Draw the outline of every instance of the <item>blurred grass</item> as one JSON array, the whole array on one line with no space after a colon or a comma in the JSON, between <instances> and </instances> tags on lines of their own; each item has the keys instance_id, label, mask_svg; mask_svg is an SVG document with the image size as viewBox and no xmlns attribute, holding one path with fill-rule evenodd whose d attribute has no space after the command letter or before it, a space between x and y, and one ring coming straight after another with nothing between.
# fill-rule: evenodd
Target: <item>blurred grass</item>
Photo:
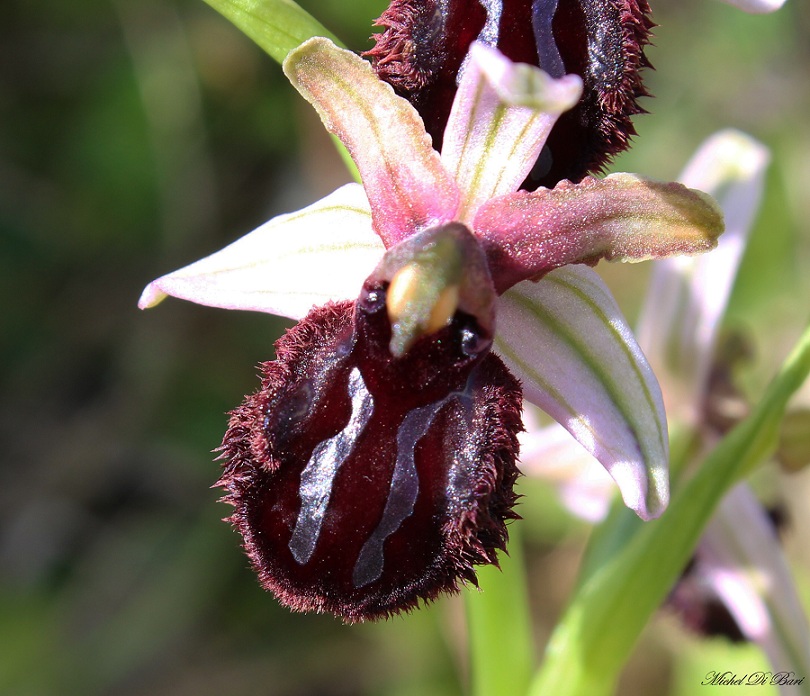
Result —
<instances>
[{"instance_id":1,"label":"blurred grass","mask_svg":"<svg viewBox=\"0 0 810 696\"><path fill-rule=\"evenodd\" d=\"M381 625L346 628L328 617L291 615L259 590L210 486L219 470L210 453L222 437L224 413L255 387L255 364L269 357L284 323L272 317L224 312L172 301L143 314L134 305L145 282L218 248L271 216L306 204L347 178L315 119L285 81L279 67L201 1L86 0L79 2L9 0L0 27L0 300L0 694L19 696L206 694L452 696L463 691L463 617L454 600ZM657 22L648 116L639 117L636 147L614 167L672 179L700 141L719 127L736 126L763 140L775 151L767 197L735 291L728 327L745 332L757 349L746 379L755 394L808 317L810 250L810 78L810 14L806 3L792 0L774 16L751 17L711 0L661 0L655 4ZM585 530L563 518L539 483L532 482L523 501L536 627L542 642L564 602ZM383 2L314 0L300 3L353 48L362 50ZM659 693L674 650L687 639L670 628L655 634L627 671L634 693ZM631 316L637 308L647 272L642 266L603 269Z\"/></svg>"}]
</instances>

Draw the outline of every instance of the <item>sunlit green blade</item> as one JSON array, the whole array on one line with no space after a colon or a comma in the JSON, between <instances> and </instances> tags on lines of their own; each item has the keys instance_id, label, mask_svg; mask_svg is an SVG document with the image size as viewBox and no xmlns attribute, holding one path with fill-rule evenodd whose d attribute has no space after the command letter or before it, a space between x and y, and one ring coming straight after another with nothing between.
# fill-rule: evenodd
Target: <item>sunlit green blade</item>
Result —
<instances>
[{"instance_id":1,"label":"sunlit green blade","mask_svg":"<svg viewBox=\"0 0 810 696\"><path fill-rule=\"evenodd\" d=\"M289 51L313 36L326 36L339 43L335 37L312 16L291 0L204 0L211 6L232 22L238 28L259 45L263 50L280 63L284 60Z\"/></svg>"}]
</instances>

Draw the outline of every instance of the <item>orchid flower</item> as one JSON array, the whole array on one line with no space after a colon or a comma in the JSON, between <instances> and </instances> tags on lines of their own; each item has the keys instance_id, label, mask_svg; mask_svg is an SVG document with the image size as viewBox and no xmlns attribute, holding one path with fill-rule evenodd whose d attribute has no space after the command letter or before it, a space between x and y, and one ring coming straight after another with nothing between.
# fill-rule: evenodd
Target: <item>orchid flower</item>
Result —
<instances>
[{"instance_id":1,"label":"orchid flower","mask_svg":"<svg viewBox=\"0 0 810 696\"><path fill-rule=\"evenodd\" d=\"M773 12L781 8L784 4L785 0L722 0L726 3L737 7L749 13L756 14L761 14Z\"/></svg>"},{"instance_id":2,"label":"orchid flower","mask_svg":"<svg viewBox=\"0 0 810 696\"><path fill-rule=\"evenodd\" d=\"M655 265L651 288L640 318L638 338L663 383L668 413L695 429L702 431L704 440L718 437L707 428L703 410L708 402L709 375L720 326L753 221L760 204L769 154L763 146L737 131L722 131L711 138L692 159L680 178L685 183L714 193L724 210L728 229L715 250L701 261L665 259ZM810 630L783 554L766 511L746 484L740 484L727 495L709 524L696 551L692 574L702 577L724 603L744 637L760 645L777 673L804 668L810 672Z\"/></svg>"},{"instance_id":3,"label":"orchid flower","mask_svg":"<svg viewBox=\"0 0 810 696\"><path fill-rule=\"evenodd\" d=\"M772 523L763 507L747 484L739 484L726 495L706 530L697 549L689 575L700 580L723 604L744 638L760 646L775 672L786 676L807 674L810 669L810 628L791 576L791 572ZM701 625L700 607L686 607L679 600L676 588L675 607L693 615L697 630L711 628ZM782 687L785 694L794 693L793 683L771 682Z\"/></svg>"},{"instance_id":4,"label":"orchid flower","mask_svg":"<svg viewBox=\"0 0 810 696\"><path fill-rule=\"evenodd\" d=\"M468 51L474 40L499 49L511 60L533 64L555 79L568 74L580 75L584 86L582 98L558 119L521 186L530 191L541 186L551 188L563 179L578 182L587 174L601 171L613 156L626 149L635 132L631 117L645 111L638 103L639 97L649 96L642 82L642 69L650 65L644 53L653 24L647 0L522 0L506 3L500 0L394 0L375 24L386 29L375 36L376 44L368 53L379 76L417 108L436 147L440 150L453 100L468 59Z\"/></svg>"},{"instance_id":5,"label":"orchid flower","mask_svg":"<svg viewBox=\"0 0 810 696\"><path fill-rule=\"evenodd\" d=\"M760 204L769 154L763 146L738 131L721 131L706 141L686 167L679 180L714 194L725 211L726 230L715 250L699 258L681 257L657 261L639 323L638 340L662 384L669 419L716 439L707 429L704 408L707 402L710 369L716 349L718 331L753 221ZM761 645L777 673L810 668L810 630L769 517L746 484L739 484L721 503L696 551L688 576L719 598L746 639ZM528 431L521 439L523 472L552 480L559 487L567 508L584 519L595 522L604 517L612 493L594 460L555 425ZM694 628L702 628L702 608L693 605L690 589L678 587L672 601Z\"/></svg>"},{"instance_id":6,"label":"orchid flower","mask_svg":"<svg viewBox=\"0 0 810 696\"><path fill-rule=\"evenodd\" d=\"M578 101L582 83L576 75L553 79L535 67L513 63L492 47L474 43L456 94L439 156L414 108L384 83L364 60L317 37L288 54L284 72L353 156L364 185L350 184L300 212L278 217L214 255L150 283L139 305L150 308L169 295L214 306L270 312L302 320L277 343L277 360L262 365L262 387L234 411L221 449L226 466L220 482L236 510L231 518L264 585L293 610L331 611L349 622L386 616L475 579L473 564L494 563L507 538L505 521L511 517L522 394L562 422L611 473L627 503L645 520L662 513L668 498L666 424L658 385L607 288L587 266L600 259L637 260L709 250L722 230L722 215L709 197L676 184L658 183L625 173L531 192L515 191L531 170L558 115Z\"/></svg>"}]
</instances>

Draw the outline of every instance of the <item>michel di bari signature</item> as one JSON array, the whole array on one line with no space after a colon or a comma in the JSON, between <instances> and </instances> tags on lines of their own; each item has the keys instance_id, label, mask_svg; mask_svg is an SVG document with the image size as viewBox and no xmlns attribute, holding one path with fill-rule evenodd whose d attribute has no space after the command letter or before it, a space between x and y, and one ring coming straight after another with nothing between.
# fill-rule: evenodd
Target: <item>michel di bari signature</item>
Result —
<instances>
[{"instance_id":1,"label":"michel di bari signature","mask_svg":"<svg viewBox=\"0 0 810 696\"><path fill-rule=\"evenodd\" d=\"M777 672L762 671L739 675L730 671L721 672L717 671L709 671L701 683L702 685L749 686L764 685L787 686L795 686L803 684L805 677L800 677L793 671Z\"/></svg>"}]
</instances>

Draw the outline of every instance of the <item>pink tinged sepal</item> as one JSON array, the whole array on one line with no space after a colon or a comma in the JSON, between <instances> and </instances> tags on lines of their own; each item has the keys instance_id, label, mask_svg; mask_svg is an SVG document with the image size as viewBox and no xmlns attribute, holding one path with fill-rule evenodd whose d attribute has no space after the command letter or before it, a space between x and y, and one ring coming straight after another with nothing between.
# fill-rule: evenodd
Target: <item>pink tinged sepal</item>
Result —
<instances>
[{"instance_id":1,"label":"pink tinged sepal","mask_svg":"<svg viewBox=\"0 0 810 696\"><path fill-rule=\"evenodd\" d=\"M721 598L745 637L759 645L767 655L775 672L795 672L799 677L810 673L810 628L785 558L771 522L762 506L746 484L739 484L725 497L706 529L696 553L696 570Z\"/></svg>"},{"instance_id":2,"label":"pink tinged sepal","mask_svg":"<svg viewBox=\"0 0 810 696\"><path fill-rule=\"evenodd\" d=\"M454 218L458 205L458 189L433 147L418 113L406 100L395 95L392 88L378 78L368 63L352 52L338 48L328 39L317 37L304 43L289 54L283 65L284 70L293 85L317 110L326 128L341 140L350 153L361 175L371 206L374 228L388 248L416 231L450 221Z\"/></svg>"},{"instance_id":3,"label":"pink tinged sepal","mask_svg":"<svg viewBox=\"0 0 810 696\"><path fill-rule=\"evenodd\" d=\"M679 257L662 260L655 264L650 287L638 327L639 342L665 389L668 414L678 420L695 423L704 397L720 321L724 314L746 243L763 194L765 173L770 154L763 145L739 131L725 130L710 137L692 158L681 175L681 180L685 185L706 191L717 199L725 215L726 230L711 253L694 257Z\"/></svg>"},{"instance_id":4,"label":"pink tinged sepal","mask_svg":"<svg viewBox=\"0 0 810 696\"><path fill-rule=\"evenodd\" d=\"M458 219L469 224L480 205L491 198L516 190L532 169L558 116L575 105L581 96L583 82L576 74L554 79L538 68L527 64L513 63L496 49L477 42L472 45L445 131L441 159L459 183L462 199Z\"/></svg>"},{"instance_id":5,"label":"pink tinged sepal","mask_svg":"<svg viewBox=\"0 0 810 696\"><path fill-rule=\"evenodd\" d=\"M577 517L593 524L601 522L606 516L615 493L615 483L598 461L581 446L564 427L556 423L543 427L533 426L526 416L528 409L524 409L524 424L527 431L519 434L521 471L524 475L541 479L553 485L557 490L560 500L567 510Z\"/></svg>"},{"instance_id":6,"label":"pink tinged sepal","mask_svg":"<svg viewBox=\"0 0 810 696\"><path fill-rule=\"evenodd\" d=\"M539 406L568 430L607 470L617 483L625 503L643 519L655 518L663 512L668 502L668 435L661 393L653 374L610 292L595 272L585 266L572 266L553 271L539 281L523 283L504 294L499 300L498 313L499 330L495 342L496 351L523 384L524 398Z\"/></svg>"},{"instance_id":7,"label":"pink tinged sepal","mask_svg":"<svg viewBox=\"0 0 810 696\"><path fill-rule=\"evenodd\" d=\"M784 5L785 0L723 0L728 4L735 6L749 13L756 14L770 13L779 9Z\"/></svg>"},{"instance_id":8,"label":"pink tinged sepal","mask_svg":"<svg viewBox=\"0 0 810 696\"><path fill-rule=\"evenodd\" d=\"M476 216L473 227L487 251L496 288L501 292L523 279L534 278L563 265L579 263L595 264L600 259L619 261L642 261L680 254L694 254L712 249L723 230L722 210L708 195L676 183L663 183L628 174L615 174L602 179L589 177L577 185L564 180L554 188L505 195L484 204Z\"/></svg>"},{"instance_id":9,"label":"pink tinged sepal","mask_svg":"<svg viewBox=\"0 0 810 696\"><path fill-rule=\"evenodd\" d=\"M372 229L368 202L360 184L348 184L312 205L297 212L276 217L218 252L152 282L144 290L139 302L140 309L153 307L169 295L208 306L265 312L300 319L315 305L321 305L331 300L349 299L357 296L369 271L378 263L384 252L383 245Z\"/></svg>"}]
</instances>

